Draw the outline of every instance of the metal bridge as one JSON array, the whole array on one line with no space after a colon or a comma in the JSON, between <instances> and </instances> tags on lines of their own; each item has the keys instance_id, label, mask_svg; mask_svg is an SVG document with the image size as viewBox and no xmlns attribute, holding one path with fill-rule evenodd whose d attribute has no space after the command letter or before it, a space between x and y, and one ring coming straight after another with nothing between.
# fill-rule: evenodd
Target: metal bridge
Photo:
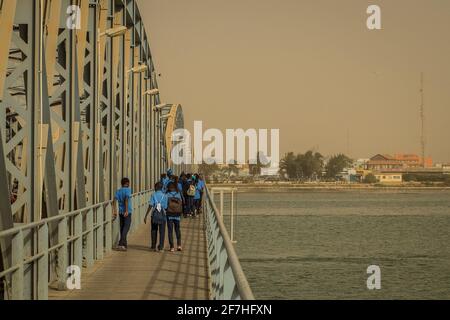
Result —
<instances>
[{"instance_id":1,"label":"metal bridge","mask_svg":"<svg viewBox=\"0 0 450 320\"><path fill-rule=\"evenodd\" d=\"M186 283L191 280L179 281L177 273L163 273L165 254L157 259L144 249L140 254L129 252L120 258L111 250L118 237L118 225L112 218L112 198L123 176L129 177L134 192L133 203L136 213L133 217L132 241L136 250L146 248L147 227L142 225L152 185L167 168L172 167L175 173L187 170L186 166L174 166L170 158L171 138L173 130L184 127L183 111L181 105L162 103L147 34L135 0L0 0L0 158L0 299L37 299L60 298L76 295L87 298L109 298L108 278L97 282L125 258L125 269L134 270L139 262L149 267L136 278L121 279L126 283L147 283L135 298L208 298L249 299L253 297L218 211L208 194L205 200L205 216L196 224L185 222L188 237L198 237L196 246L191 246L183 255L196 255L196 262L179 257L172 261L172 267L180 268L187 263L186 270L197 270L191 275L199 290L190 290L191 294L178 295L173 283ZM68 292L67 283L69 266L82 266L82 278L87 290L94 285L98 293L90 295L87 291ZM158 279L167 284L153 287Z\"/></svg>"}]
</instances>

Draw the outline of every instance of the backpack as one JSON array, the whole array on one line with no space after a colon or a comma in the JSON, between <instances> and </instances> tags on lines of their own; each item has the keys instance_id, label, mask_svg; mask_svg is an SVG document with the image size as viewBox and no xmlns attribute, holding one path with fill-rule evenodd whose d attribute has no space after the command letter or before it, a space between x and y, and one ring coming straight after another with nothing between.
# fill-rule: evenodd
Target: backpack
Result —
<instances>
[{"instance_id":1,"label":"backpack","mask_svg":"<svg viewBox=\"0 0 450 320\"><path fill-rule=\"evenodd\" d=\"M187 191L187 195L190 196L195 196L196 190L195 186L192 184L191 184L188 189Z\"/></svg>"},{"instance_id":2,"label":"backpack","mask_svg":"<svg viewBox=\"0 0 450 320\"><path fill-rule=\"evenodd\" d=\"M183 209L183 205L182 200L176 197L169 197L168 200L168 208L167 210L169 214L173 214L177 215L182 213Z\"/></svg>"},{"instance_id":3,"label":"backpack","mask_svg":"<svg viewBox=\"0 0 450 320\"><path fill-rule=\"evenodd\" d=\"M165 223L166 219L166 213L164 209L161 205L161 203L162 202L157 202L156 206L153 208L152 215L152 223L157 224L161 224ZM160 200L164 199L165 196L162 196L164 197Z\"/></svg>"}]
</instances>

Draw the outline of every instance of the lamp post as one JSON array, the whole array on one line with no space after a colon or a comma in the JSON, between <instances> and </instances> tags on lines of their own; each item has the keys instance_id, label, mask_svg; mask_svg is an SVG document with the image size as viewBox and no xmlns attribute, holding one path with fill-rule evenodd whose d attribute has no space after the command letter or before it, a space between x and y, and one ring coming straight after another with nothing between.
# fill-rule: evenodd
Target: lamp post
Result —
<instances>
[{"instance_id":1,"label":"lamp post","mask_svg":"<svg viewBox=\"0 0 450 320\"><path fill-rule=\"evenodd\" d=\"M104 50L102 53L100 48L101 38L104 37L114 38L122 36L127 32L128 28L125 26L119 26L112 28L108 29L104 32L100 32L100 29L97 29L97 104L95 122L95 135L96 139L95 143L96 151L96 166L97 170L95 192L96 190L96 197L93 197L93 202L100 201L100 162L102 158L102 154L100 154L100 149L101 119L100 100L101 90L102 84L100 80L103 70L100 69L100 60L104 58ZM111 127L112 133L113 131Z\"/></svg>"},{"instance_id":2,"label":"lamp post","mask_svg":"<svg viewBox=\"0 0 450 320\"><path fill-rule=\"evenodd\" d=\"M162 113L163 109L172 105L168 104L159 104L153 107L153 111L158 115L157 121L158 133L157 139L158 147L158 156L157 154L159 165L158 164L159 169L159 174L160 174L166 169L164 165L165 163L166 156L164 148L163 125L162 120L166 117L162 115Z\"/></svg>"},{"instance_id":3,"label":"lamp post","mask_svg":"<svg viewBox=\"0 0 450 320\"><path fill-rule=\"evenodd\" d=\"M148 70L148 68L147 64L139 62L138 65L136 65L130 69L126 71L127 75L129 74L127 73L139 74L143 73ZM135 176L131 177L134 184L135 185L137 186L135 181L134 177ZM132 116L134 119L134 114ZM134 135L134 133L131 134ZM131 151L134 152L134 150ZM133 130L134 132L134 127Z\"/></svg>"}]
</instances>

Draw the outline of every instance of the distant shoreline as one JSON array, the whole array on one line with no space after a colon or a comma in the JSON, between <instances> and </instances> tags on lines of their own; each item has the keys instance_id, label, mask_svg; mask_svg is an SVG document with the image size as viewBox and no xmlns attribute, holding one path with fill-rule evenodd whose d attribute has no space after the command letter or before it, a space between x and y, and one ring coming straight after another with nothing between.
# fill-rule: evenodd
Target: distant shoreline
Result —
<instances>
[{"instance_id":1,"label":"distant shoreline","mask_svg":"<svg viewBox=\"0 0 450 320\"><path fill-rule=\"evenodd\" d=\"M382 185L384 186L376 185L354 184L338 184L334 185L326 184L240 184L231 183L227 184L208 184L208 188L218 187L225 188L230 187L237 188L239 192L279 192L302 191L380 191L391 192L424 191L450 191L450 187L440 186L422 186L400 185Z\"/></svg>"}]
</instances>

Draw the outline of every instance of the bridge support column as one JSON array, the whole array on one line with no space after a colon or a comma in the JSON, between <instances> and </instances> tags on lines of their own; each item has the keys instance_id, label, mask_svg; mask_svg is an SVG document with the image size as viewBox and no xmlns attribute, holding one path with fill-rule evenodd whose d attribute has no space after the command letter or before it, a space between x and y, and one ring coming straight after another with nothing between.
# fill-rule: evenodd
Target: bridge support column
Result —
<instances>
[{"instance_id":1,"label":"bridge support column","mask_svg":"<svg viewBox=\"0 0 450 320\"><path fill-rule=\"evenodd\" d=\"M67 289L66 284L67 277L68 257L67 233L67 219L65 218L58 223L58 241L61 245L58 251L57 262L57 272L58 282L57 286L59 290L63 291Z\"/></svg>"},{"instance_id":2,"label":"bridge support column","mask_svg":"<svg viewBox=\"0 0 450 320\"><path fill-rule=\"evenodd\" d=\"M110 203L106 206L105 213L105 220L106 222L104 227L105 237L105 254L109 254L112 250L112 228L112 204Z\"/></svg>"},{"instance_id":3,"label":"bridge support column","mask_svg":"<svg viewBox=\"0 0 450 320\"><path fill-rule=\"evenodd\" d=\"M11 299L14 300L24 300L24 269L23 265L24 253L23 247L24 245L23 234L21 231L12 237L12 242L11 246L12 252L11 257L12 255L12 265L18 265L18 269L12 274L11 279L12 286Z\"/></svg>"},{"instance_id":4,"label":"bridge support column","mask_svg":"<svg viewBox=\"0 0 450 320\"><path fill-rule=\"evenodd\" d=\"M49 258L48 245L49 236L48 231L48 225L43 223L38 229L38 253L42 255L38 258L37 269L37 300L48 300L48 284L49 286L48 269L49 264L48 262Z\"/></svg>"},{"instance_id":5,"label":"bridge support column","mask_svg":"<svg viewBox=\"0 0 450 320\"><path fill-rule=\"evenodd\" d=\"M89 209L86 214L86 230L87 232L85 240L85 258L86 266L87 268L91 267L94 263L94 245L93 214L93 210Z\"/></svg>"},{"instance_id":6,"label":"bridge support column","mask_svg":"<svg viewBox=\"0 0 450 320\"><path fill-rule=\"evenodd\" d=\"M105 207L101 206L95 210L96 214L96 230L95 235L96 233L96 260L101 260L103 259L104 251L104 208Z\"/></svg>"},{"instance_id":7,"label":"bridge support column","mask_svg":"<svg viewBox=\"0 0 450 320\"><path fill-rule=\"evenodd\" d=\"M83 224L83 216L81 212L74 217L74 237L77 237L76 238L73 242L73 253L72 264L79 267L81 271L83 260L83 234L82 236L83 230L82 226Z\"/></svg>"}]
</instances>

